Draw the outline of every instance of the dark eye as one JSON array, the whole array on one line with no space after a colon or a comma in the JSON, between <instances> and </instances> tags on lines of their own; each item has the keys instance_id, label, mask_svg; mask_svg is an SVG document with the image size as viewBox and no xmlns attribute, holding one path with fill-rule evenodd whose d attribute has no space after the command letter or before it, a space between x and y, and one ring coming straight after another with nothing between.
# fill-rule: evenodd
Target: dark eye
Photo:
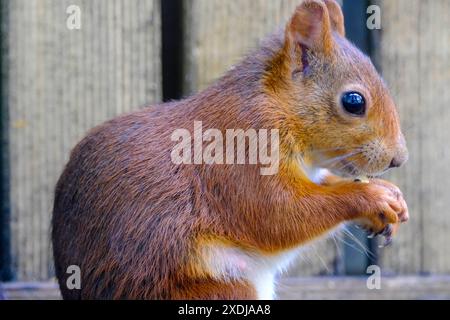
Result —
<instances>
[{"instance_id":1,"label":"dark eye","mask_svg":"<svg viewBox=\"0 0 450 320\"><path fill-rule=\"evenodd\" d=\"M351 114L361 116L365 114L366 110L366 101L363 95L357 92L346 92L342 97L342 105L347 112Z\"/></svg>"}]
</instances>

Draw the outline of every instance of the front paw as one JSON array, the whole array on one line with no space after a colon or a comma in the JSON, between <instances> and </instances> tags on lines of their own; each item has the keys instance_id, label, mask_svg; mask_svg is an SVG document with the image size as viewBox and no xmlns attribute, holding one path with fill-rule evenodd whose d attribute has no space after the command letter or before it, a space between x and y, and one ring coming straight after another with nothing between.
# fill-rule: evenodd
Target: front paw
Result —
<instances>
[{"instance_id":1,"label":"front paw","mask_svg":"<svg viewBox=\"0 0 450 320\"><path fill-rule=\"evenodd\" d=\"M405 223L408 222L410 217L407 204L401 191L397 186L387 181L379 179L372 179L374 180L370 180L370 183L384 187L390 190L392 195L399 203L401 208L402 208L398 215L398 217L401 223Z\"/></svg>"},{"instance_id":2,"label":"front paw","mask_svg":"<svg viewBox=\"0 0 450 320\"><path fill-rule=\"evenodd\" d=\"M371 237L382 235L386 238L385 246L392 243L392 238L396 233L400 224L409 220L409 214L407 205L399 188L389 182L381 180L371 180L369 184L361 186L364 191L364 198L366 203L362 207L364 208L360 218L357 219L361 226L368 231Z\"/></svg>"}]
</instances>

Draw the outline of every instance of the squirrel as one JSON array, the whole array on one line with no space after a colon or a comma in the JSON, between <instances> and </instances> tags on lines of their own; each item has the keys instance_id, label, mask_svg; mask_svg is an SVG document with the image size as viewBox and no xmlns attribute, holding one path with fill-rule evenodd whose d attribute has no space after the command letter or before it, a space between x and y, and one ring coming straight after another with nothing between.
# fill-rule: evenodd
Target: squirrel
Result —
<instances>
[{"instance_id":1,"label":"squirrel","mask_svg":"<svg viewBox=\"0 0 450 320\"><path fill-rule=\"evenodd\" d=\"M259 48L204 91L180 101L168 102L116 118L92 130L75 148L56 186L52 223L52 240L56 274L64 299L169 299L181 300L234 299L271 299L275 297L275 277L292 262L303 246L326 235L347 222L357 222L373 233L392 237L398 226L409 219L408 207L398 187L377 177L390 169L402 166L409 157L395 105L386 85L369 59L346 39L342 9L334 0L306 0L297 7L285 28L266 39ZM204 127L224 131L230 128L279 129L279 172L273 175L260 175L260 165L192 165L174 164L170 156L175 144L170 137L176 129L192 128L194 121L201 121ZM66 283L70 275L66 271L73 264L81 270L81 289L68 290ZM371 177L368 183L356 182L358 176Z\"/></svg>"}]
</instances>

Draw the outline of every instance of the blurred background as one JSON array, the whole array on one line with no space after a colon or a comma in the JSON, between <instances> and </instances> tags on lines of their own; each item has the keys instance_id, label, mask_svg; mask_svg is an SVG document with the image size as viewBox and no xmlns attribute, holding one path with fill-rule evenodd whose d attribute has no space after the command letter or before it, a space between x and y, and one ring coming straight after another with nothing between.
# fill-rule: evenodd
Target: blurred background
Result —
<instances>
[{"instance_id":1,"label":"blurred background","mask_svg":"<svg viewBox=\"0 0 450 320\"><path fill-rule=\"evenodd\" d=\"M1 30L1 102L0 286L0 298L59 298L54 279L49 236L53 189L71 150L89 129L117 115L157 103L181 98L204 88L234 64L266 35L284 24L302 0L4 0L0 4ZM372 58L389 85L398 105L412 158L406 166L387 177L401 187L410 206L411 221L402 228L392 247L379 249L376 240L368 240L365 234L350 225L345 231L310 248L300 262L280 280L279 297L285 299L327 299L338 298L361 299L450 299L450 90L450 0L343 0L342 4L345 13L348 37ZM381 290L370 290L366 283L369 276L367 269L372 264L382 268ZM368 30L367 21L375 12L367 10L372 4L380 8L381 30Z\"/></svg>"}]
</instances>

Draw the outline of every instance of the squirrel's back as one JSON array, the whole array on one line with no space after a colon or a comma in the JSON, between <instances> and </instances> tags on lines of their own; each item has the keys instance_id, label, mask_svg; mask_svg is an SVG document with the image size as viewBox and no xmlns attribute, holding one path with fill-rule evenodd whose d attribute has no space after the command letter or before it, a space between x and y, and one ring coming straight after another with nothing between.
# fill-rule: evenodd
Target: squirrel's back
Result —
<instances>
[{"instance_id":1,"label":"squirrel's back","mask_svg":"<svg viewBox=\"0 0 450 320\"><path fill-rule=\"evenodd\" d=\"M192 218L194 201L192 191L194 182L186 179L186 173L173 166L170 157L170 139L164 137L168 125L167 112L152 108L115 119L93 130L73 151L70 159L56 187L53 217L53 243L57 274L64 298L118 298L135 297L164 298L166 294L158 285L167 282L167 277L172 277L189 250L187 241L195 230L188 227ZM65 283L68 276L65 269L71 265L78 265L82 271L83 290L68 290ZM162 109L172 107L163 105Z\"/></svg>"}]
</instances>

